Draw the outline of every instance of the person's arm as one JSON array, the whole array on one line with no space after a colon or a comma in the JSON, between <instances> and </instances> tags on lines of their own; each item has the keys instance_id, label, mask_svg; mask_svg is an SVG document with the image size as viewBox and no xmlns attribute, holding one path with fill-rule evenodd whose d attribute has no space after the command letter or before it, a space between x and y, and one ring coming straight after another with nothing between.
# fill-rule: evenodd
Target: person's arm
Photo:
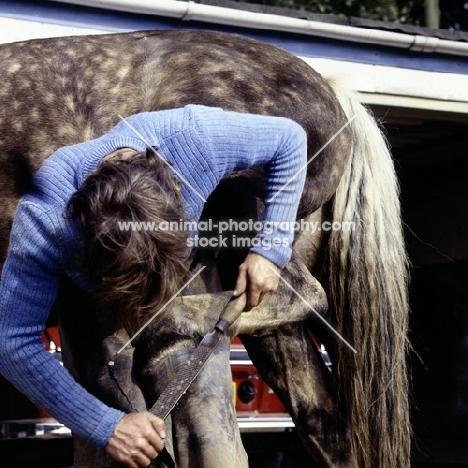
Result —
<instances>
[{"instance_id":1,"label":"person's arm","mask_svg":"<svg viewBox=\"0 0 468 468\"><path fill-rule=\"evenodd\" d=\"M45 322L57 293L60 259L52 222L39 206L30 202L21 202L18 208L12 229L8 257L3 270L0 287L0 370L15 386L35 403L68 427L75 433L100 447L104 447L124 413L105 405L78 385L66 370L44 348L41 338Z\"/></svg>"},{"instance_id":2,"label":"person's arm","mask_svg":"<svg viewBox=\"0 0 468 468\"><path fill-rule=\"evenodd\" d=\"M264 167L265 179L265 208L262 231L258 234L259 246L250 250L268 259L282 269L291 256L291 246L293 238L293 224L296 219L298 205L301 197L305 181L307 161L307 134L299 124L288 118L226 112L221 109L198 106L188 106L193 115L192 119L196 121L195 132L198 132L199 140L192 145L203 145L199 152L204 160L196 163L200 168L198 176L209 182L208 167L218 171L218 179L232 172L260 165ZM193 159L198 157L194 151Z\"/></svg>"},{"instance_id":3,"label":"person's arm","mask_svg":"<svg viewBox=\"0 0 468 468\"><path fill-rule=\"evenodd\" d=\"M252 248L246 259L240 267L235 289L237 294L248 291L248 309L259 304L266 293L277 289L279 279L278 274L290 258L293 238L293 224L296 219L297 209L305 182L307 161L307 136L302 127L291 119L225 112L219 109L200 108L195 112L200 115L200 127L202 131L202 141L214 161L213 167L219 167L223 175L257 165L264 165L265 179L265 208L262 231L257 236L258 246Z\"/></svg>"}]
</instances>

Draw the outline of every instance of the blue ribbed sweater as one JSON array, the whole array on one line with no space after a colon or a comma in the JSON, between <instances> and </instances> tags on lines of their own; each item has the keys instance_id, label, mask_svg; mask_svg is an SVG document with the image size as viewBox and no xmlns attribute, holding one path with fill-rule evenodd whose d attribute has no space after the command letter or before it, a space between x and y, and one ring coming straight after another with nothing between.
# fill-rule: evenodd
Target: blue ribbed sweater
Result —
<instances>
[{"instance_id":1,"label":"blue ribbed sweater","mask_svg":"<svg viewBox=\"0 0 468 468\"><path fill-rule=\"evenodd\" d=\"M77 384L69 374L43 347L41 334L57 293L59 276L67 273L82 289L87 289L87 279L79 274L75 261L74 247L84 232L80 220L70 221L64 214L64 209L71 196L105 156L119 148L129 147L143 152L148 145L158 148L161 155L173 165L175 178L181 174L189 185L183 183L182 195L188 219L198 221L203 207L202 197L206 199L224 175L256 165L265 165L266 200L270 199L292 176L300 172L273 201L266 204L265 221L294 221L305 178L305 170L299 171L306 163L306 134L300 126L289 119L225 112L221 109L190 105L182 109L137 114L118 124L112 131L98 139L59 149L43 165L34 178L32 190L22 198L18 206L11 234L9 249L0 284L0 371L34 402L77 434L103 448L123 414L120 410L108 407ZM273 249L252 248L281 267L290 259L291 247L282 245ZM289 244L293 234L284 229L259 236L286 239Z\"/></svg>"}]
</instances>

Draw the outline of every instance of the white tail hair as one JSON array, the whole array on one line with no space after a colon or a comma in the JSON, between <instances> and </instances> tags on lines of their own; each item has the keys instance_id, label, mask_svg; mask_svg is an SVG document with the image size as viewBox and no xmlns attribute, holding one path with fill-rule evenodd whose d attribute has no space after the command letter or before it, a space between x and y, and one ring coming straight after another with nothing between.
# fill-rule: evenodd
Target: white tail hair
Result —
<instances>
[{"instance_id":1,"label":"white tail hair","mask_svg":"<svg viewBox=\"0 0 468 468\"><path fill-rule=\"evenodd\" d=\"M342 396L348 412L353 449L358 468L407 468L410 464L410 435L408 392L408 379L406 363L408 350L408 263L402 230L398 183L392 158L386 141L375 119L359 101L356 94L343 87L333 79L327 78L348 118L352 120L352 156L331 203L332 221L355 222L355 230L331 232L328 242L328 263L325 267L328 274L328 285L332 314L337 330L350 340L357 351L355 355L340 342L336 342L337 372Z\"/></svg>"}]
</instances>

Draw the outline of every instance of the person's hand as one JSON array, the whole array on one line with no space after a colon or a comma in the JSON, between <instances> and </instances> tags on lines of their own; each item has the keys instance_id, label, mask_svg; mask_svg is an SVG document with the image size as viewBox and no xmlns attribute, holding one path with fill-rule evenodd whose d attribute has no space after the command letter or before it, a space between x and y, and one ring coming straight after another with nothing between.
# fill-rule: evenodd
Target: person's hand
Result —
<instances>
[{"instance_id":1,"label":"person's hand","mask_svg":"<svg viewBox=\"0 0 468 468\"><path fill-rule=\"evenodd\" d=\"M164 422L159 418L148 412L132 413L126 415L120 420L105 447L105 451L116 461L130 468L137 468L149 466L152 460L163 450L165 434L164 429Z\"/></svg>"},{"instance_id":2,"label":"person's hand","mask_svg":"<svg viewBox=\"0 0 468 468\"><path fill-rule=\"evenodd\" d=\"M238 296L247 290L247 302L246 311L260 304L265 294L276 290L279 283L279 277L272 269L279 273L279 268L273 263L262 256L254 253L249 253L244 261L239 267L239 274L234 289L234 295Z\"/></svg>"}]
</instances>

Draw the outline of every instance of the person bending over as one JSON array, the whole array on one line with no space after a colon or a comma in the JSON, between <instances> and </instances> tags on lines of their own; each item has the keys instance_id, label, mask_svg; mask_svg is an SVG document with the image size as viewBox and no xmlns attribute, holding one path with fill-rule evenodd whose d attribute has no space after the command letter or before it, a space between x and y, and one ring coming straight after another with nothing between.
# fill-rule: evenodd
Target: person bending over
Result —
<instances>
[{"instance_id":1,"label":"person bending over","mask_svg":"<svg viewBox=\"0 0 468 468\"><path fill-rule=\"evenodd\" d=\"M101 319L107 319L110 310L116 326L130 327L149 310L157 310L179 289L188 269L188 233L182 231L122 229L122 222L198 221L205 201L224 175L255 166L263 165L265 176L265 201L264 224L270 228L258 233L256 243L240 266L235 287L235 295L247 292L248 308L258 305L264 294L276 290L279 280L272 268L278 271L290 260L293 232L283 226L294 221L304 184L307 148L306 134L300 125L285 118L226 112L221 109L188 104L185 108L136 114L121 122L104 136L87 142L59 149L47 159L34 177L32 189L20 200L14 219L9 248L0 283L0 371L36 404L68 427L77 435L104 449L116 460L132 468L147 466L164 447L164 422L148 412L127 414L106 405L79 385L71 376L43 347L41 335L58 292L60 277L67 276L95 300Z\"/></svg>"}]
</instances>

